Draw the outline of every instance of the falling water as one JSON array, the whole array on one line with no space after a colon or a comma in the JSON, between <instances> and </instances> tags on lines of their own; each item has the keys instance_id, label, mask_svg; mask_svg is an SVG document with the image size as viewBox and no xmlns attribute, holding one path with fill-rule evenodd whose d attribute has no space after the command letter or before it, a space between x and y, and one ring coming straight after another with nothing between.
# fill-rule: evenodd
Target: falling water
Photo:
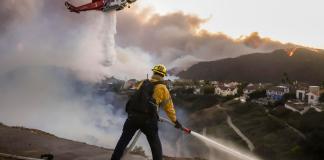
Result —
<instances>
[{"instance_id":1,"label":"falling water","mask_svg":"<svg viewBox=\"0 0 324 160\"><path fill-rule=\"evenodd\" d=\"M115 34L117 33L116 29L117 21L116 15L116 11L111 11L101 15L103 15L102 33L101 31L102 41L102 50L104 57L104 61L101 63L105 66L110 66L112 65L114 61L116 56L115 45Z\"/></svg>"},{"instance_id":2,"label":"falling water","mask_svg":"<svg viewBox=\"0 0 324 160\"><path fill-rule=\"evenodd\" d=\"M252 157L244 154L234 149L228 147L220 143L206 137L193 131L190 133L195 137L208 144L215 148L234 156L240 159L241 160L259 160L257 159Z\"/></svg>"}]
</instances>

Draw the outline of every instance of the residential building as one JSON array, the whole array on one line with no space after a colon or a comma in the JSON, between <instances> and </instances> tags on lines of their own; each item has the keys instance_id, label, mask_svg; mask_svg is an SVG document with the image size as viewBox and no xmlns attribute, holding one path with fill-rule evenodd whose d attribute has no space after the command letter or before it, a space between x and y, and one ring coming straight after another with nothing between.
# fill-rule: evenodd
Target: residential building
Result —
<instances>
[{"instance_id":1,"label":"residential building","mask_svg":"<svg viewBox=\"0 0 324 160\"><path fill-rule=\"evenodd\" d=\"M237 94L238 92L238 88L236 87L230 87L223 85L219 85L221 86L217 86L215 89L215 93L216 95L225 96L223 97L228 96L233 96Z\"/></svg>"},{"instance_id":2,"label":"residential building","mask_svg":"<svg viewBox=\"0 0 324 160\"><path fill-rule=\"evenodd\" d=\"M300 100L301 101L305 102L312 105L316 105L319 104L320 92L320 86L309 86L309 88L304 88L306 87L300 88L299 87L296 91L296 99Z\"/></svg>"},{"instance_id":3,"label":"residential building","mask_svg":"<svg viewBox=\"0 0 324 160\"><path fill-rule=\"evenodd\" d=\"M123 87L123 89L135 89L136 87L137 80L135 79L131 79L127 81L126 81Z\"/></svg>"},{"instance_id":4,"label":"residential building","mask_svg":"<svg viewBox=\"0 0 324 160\"><path fill-rule=\"evenodd\" d=\"M223 83L224 86L229 87L236 87L241 84L238 82L229 82L227 83Z\"/></svg>"},{"instance_id":5,"label":"residential building","mask_svg":"<svg viewBox=\"0 0 324 160\"><path fill-rule=\"evenodd\" d=\"M193 94L198 95L203 95L203 89L199 87L195 88L194 89Z\"/></svg>"},{"instance_id":6,"label":"residential building","mask_svg":"<svg viewBox=\"0 0 324 160\"><path fill-rule=\"evenodd\" d=\"M285 104L285 108L291 110L291 111L300 113L302 115L308 112L311 107L303 102L301 102L297 100L298 101L294 100L288 100Z\"/></svg>"},{"instance_id":7,"label":"residential building","mask_svg":"<svg viewBox=\"0 0 324 160\"><path fill-rule=\"evenodd\" d=\"M217 81L210 81L210 84L214 86L216 86L220 83Z\"/></svg>"},{"instance_id":8,"label":"residential building","mask_svg":"<svg viewBox=\"0 0 324 160\"><path fill-rule=\"evenodd\" d=\"M320 86L311 86L309 87L309 91L306 95L308 96L308 104L315 105L319 104L320 92Z\"/></svg>"},{"instance_id":9,"label":"residential building","mask_svg":"<svg viewBox=\"0 0 324 160\"><path fill-rule=\"evenodd\" d=\"M276 86L272 87L266 90L267 97L273 100L277 101L282 100L284 95L288 93L289 93L289 88L285 86Z\"/></svg>"},{"instance_id":10,"label":"residential building","mask_svg":"<svg viewBox=\"0 0 324 160\"><path fill-rule=\"evenodd\" d=\"M171 80L165 80L165 83L169 90L170 91L172 91L174 88L173 84Z\"/></svg>"},{"instance_id":11,"label":"residential building","mask_svg":"<svg viewBox=\"0 0 324 160\"><path fill-rule=\"evenodd\" d=\"M257 86L254 85L254 84L250 84L246 86L243 90L244 95L248 95L256 91L257 91Z\"/></svg>"}]
</instances>

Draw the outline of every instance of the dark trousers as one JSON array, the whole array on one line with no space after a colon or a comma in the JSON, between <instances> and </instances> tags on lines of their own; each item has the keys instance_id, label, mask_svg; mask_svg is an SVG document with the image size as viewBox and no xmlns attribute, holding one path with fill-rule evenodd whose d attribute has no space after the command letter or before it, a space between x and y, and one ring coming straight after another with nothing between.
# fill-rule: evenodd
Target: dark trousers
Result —
<instances>
[{"instance_id":1,"label":"dark trousers","mask_svg":"<svg viewBox=\"0 0 324 160\"><path fill-rule=\"evenodd\" d=\"M123 155L125 149L136 132L136 131L140 129L142 133L144 133L149 143L151 150L153 158L153 160L162 160L162 149L161 144L158 133L158 122L157 118L149 118L141 116L129 116L125 123L123 127L123 132L116 146L113 154L112 155L111 160L120 160Z\"/></svg>"}]
</instances>

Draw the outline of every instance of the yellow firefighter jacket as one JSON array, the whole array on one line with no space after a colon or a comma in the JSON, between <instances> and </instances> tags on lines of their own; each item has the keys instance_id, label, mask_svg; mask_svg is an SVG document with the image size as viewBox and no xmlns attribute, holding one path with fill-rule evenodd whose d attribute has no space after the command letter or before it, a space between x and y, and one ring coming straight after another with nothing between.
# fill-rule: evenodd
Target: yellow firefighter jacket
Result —
<instances>
[{"instance_id":1,"label":"yellow firefighter jacket","mask_svg":"<svg viewBox=\"0 0 324 160\"><path fill-rule=\"evenodd\" d=\"M168 89L167 88L164 84L157 84L154 89L153 97L159 107L163 107L163 108L167 115L169 119L173 122L177 121L176 114L172 100L171 96ZM163 79L162 77L155 75L154 74L150 80L152 82L162 81ZM135 88L139 89L142 84L142 82L141 81L137 87Z\"/></svg>"}]
</instances>

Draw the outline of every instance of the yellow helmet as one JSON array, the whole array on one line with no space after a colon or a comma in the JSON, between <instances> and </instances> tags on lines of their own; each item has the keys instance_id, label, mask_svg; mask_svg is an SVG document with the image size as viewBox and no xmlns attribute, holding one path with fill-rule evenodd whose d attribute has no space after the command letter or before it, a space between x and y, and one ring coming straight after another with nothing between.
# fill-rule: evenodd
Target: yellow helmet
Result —
<instances>
[{"instance_id":1,"label":"yellow helmet","mask_svg":"<svg viewBox=\"0 0 324 160\"><path fill-rule=\"evenodd\" d=\"M163 76L166 76L167 74L167 68L162 64L157 64L159 65L155 65L152 70L154 73L157 73Z\"/></svg>"}]
</instances>

